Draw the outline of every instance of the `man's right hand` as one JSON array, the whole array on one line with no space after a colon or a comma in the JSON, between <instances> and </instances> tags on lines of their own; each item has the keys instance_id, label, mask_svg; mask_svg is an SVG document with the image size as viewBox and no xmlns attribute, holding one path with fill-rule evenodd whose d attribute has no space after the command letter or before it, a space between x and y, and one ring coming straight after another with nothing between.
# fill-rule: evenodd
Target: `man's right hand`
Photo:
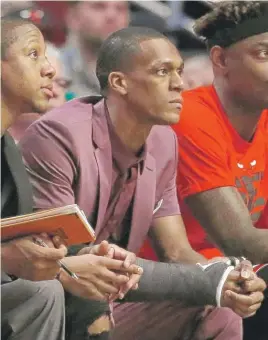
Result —
<instances>
[{"instance_id":1,"label":"man's right hand","mask_svg":"<svg viewBox=\"0 0 268 340\"><path fill-rule=\"evenodd\" d=\"M26 280L37 281L54 279L61 269L56 261L63 259L67 252L66 248L62 243L58 249L54 248L52 241L44 235L37 235L48 245L48 249L34 243L33 237L27 237L10 241L1 245L1 260L2 270L6 273Z\"/></svg>"},{"instance_id":2,"label":"man's right hand","mask_svg":"<svg viewBox=\"0 0 268 340\"><path fill-rule=\"evenodd\" d=\"M98 300L108 300L110 295L118 293L120 287L128 282L129 278L132 274L138 274L141 270L139 266L133 264L126 268L125 268L122 260L117 260L106 257L89 254L81 255L65 258L64 262L68 267L71 270L76 273L79 279L77 280L70 277L66 273L62 271L60 276L60 280L67 291L74 295L89 299Z\"/></svg>"}]
</instances>

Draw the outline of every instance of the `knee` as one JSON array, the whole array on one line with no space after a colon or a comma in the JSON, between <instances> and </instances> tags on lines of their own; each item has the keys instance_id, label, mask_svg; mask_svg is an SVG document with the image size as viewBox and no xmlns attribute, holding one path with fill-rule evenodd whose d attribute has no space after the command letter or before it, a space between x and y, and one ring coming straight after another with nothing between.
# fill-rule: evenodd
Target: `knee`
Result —
<instances>
[{"instance_id":1,"label":"knee","mask_svg":"<svg viewBox=\"0 0 268 340\"><path fill-rule=\"evenodd\" d=\"M238 335L243 333L243 331L242 318L231 310L232 309L226 308L221 308L219 309L220 313L220 318L222 321L221 328L229 334L235 336L233 335ZM232 339L232 337L229 338Z\"/></svg>"},{"instance_id":2,"label":"knee","mask_svg":"<svg viewBox=\"0 0 268 340\"><path fill-rule=\"evenodd\" d=\"M64 290L61 284L58 280L48 280L50 281L45 281L41 283L40 288L38 294L38 296L42 298L43 303L46 307L48 309L56 309L59 313L60 311L64 312L65 310L65 303Z\"/></svg>"},{"instance_id":3,"label":"knee","mask_svg":"<svg viewBox=\"0 0 268 340\"><path fill-rule=\"evenodd\" d=\"M107 314L100 317L92 323L92 324L88 326L88 331L89 335L99 335L99 334L108 332L111 330L112 326L111 320L109 314L108 316Z\"/></svg>"}]
</instances>

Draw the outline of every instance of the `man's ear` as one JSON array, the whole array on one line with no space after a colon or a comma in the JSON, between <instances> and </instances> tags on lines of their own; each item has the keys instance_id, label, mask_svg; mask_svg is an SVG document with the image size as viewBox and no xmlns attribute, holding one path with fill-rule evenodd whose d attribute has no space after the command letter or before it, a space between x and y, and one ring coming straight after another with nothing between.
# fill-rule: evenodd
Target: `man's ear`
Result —
<instances>
[{"instance_id":1,"label":"man's ear","mask_svg":"<svg viewBox=\"0 0 268 340\"><path fill-rule=\"evenodd\" d=\"M127 84L125 76L122 72L111 72L109 75L108 80L109 88L114 91L122 95L126 95L127 93Z\"/></svg>"},{"instance_id":2,"label":"man's ear","mask_svg":"<svg viewBox=\"0 0 268 340\"><path fill-rule=\"evenodd\" d=\"M217 45L215 46L213 46L210 51L210 57L213 67L214 70L218 73L222 75L226 75L228 71L227 68L227 54L225 49Z\"/></svg>"}]
</instances>

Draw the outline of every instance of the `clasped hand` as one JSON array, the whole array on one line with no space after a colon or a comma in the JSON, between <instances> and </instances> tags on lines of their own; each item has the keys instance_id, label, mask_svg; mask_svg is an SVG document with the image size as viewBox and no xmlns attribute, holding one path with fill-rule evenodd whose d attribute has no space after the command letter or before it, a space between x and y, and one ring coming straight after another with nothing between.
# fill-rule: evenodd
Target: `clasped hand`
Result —
<instances>
[{"instance_id":1,"label":"clasped hand","mask_svg":"<svg viewBox=\"0 0 268 340\"><path fill-rule=\"evenodd\" d=\"M129 289L136 289L140 278L142 274L142 268L135 264L136 258L135 254L127 251L115 245L108 243L106 240L97 245L82 249L77 256L67 257L64 261L69 268L78 275L79 279L75 280L69 277L63 272L61 274L61 282L66 290L73 294L84 298L98 300L106 300L111 301L118 298L123 298Z\"/></svg>"},{"instance_id":2,"label":"clasped hand","mask_svg":"<svg viewBox=\"0 0 268 340\"><path fill-rule=\"evenodd\" d=\"M240 265L231 272L228 277L223 288L222 294L221 305L227 307L231 308L237 314L244 318L248 317L253 316L260 307L264 298L264 294L263 293L266 288L266 283L254 273L251 263L248 261L242 261Z\"/></svg>"}]
</instances>

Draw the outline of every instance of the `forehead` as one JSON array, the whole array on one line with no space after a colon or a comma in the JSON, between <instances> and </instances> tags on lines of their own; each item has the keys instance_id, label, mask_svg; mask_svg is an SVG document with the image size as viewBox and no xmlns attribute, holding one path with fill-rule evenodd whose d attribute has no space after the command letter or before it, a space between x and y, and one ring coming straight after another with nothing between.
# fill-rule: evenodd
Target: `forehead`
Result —
<instances>
[{"instance_id":1,"label":"forehead","mask_svg":"<svg viewBox=\"0 0 268 340\"><path fill-rule=\"evenodd\" d=\"M139 53L138 58L138 62L148 66L157 63L165 62L172 63L177 65L182 63L182 59L176 47L167 39L163 39L152 39L144 41L139 44L141 49L141 53Z\"/></svg>"},{"instance_id":2,"label":"forehead","mask_svg":"<svg viewBox=\"0 0 268 340\"><path fill-rule=\"evenodd\" d=\"M236 49L241 49L245 50L253 48L257 48L263 46L264 46L268 47L268 32L265 32L263 33L249 37L235 44Z\"/></svg>"},{"instance_id":3,"label":"forehead","mask_svg":"<svg viewBox=\"0 0 268 340\"><path fill-rule=\"evenodd\" d=\"M16 51L20 50L24 48L32 42L42 44L44 44L44 40L42 35L38 28L30 24L27 24L14 28L10 31L8 39L13 42L10 46L8 50L11 51L16 50Z\"/></svg>"},{"instance_id":4,"label":"forehead","mask_svg":"<svg viewBox=\"0 0 268 340\"><path fill-rule=\"evenodd\" d=\"M128 2L126 1L121 0L121 1L102 1L98 0L100 1L80 1L77 7L83 10L85 9L89 9L104 10L118 8L128 8Z\"/></svg>"}]
</instances>

